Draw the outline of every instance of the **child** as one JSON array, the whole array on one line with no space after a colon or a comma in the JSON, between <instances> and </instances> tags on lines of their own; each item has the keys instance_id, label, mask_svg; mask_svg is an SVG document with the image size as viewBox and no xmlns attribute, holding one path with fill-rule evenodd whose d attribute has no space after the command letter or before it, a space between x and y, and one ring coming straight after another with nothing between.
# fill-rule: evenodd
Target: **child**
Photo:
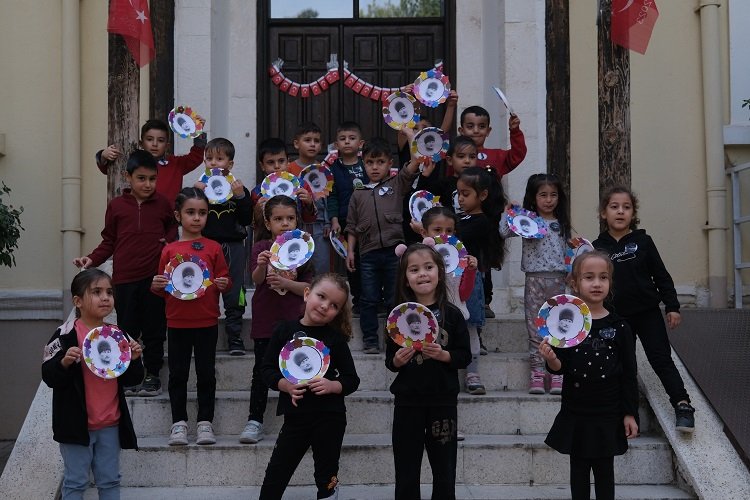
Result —
<instances>
[{"instance_id":1,"label":"child","mask_svg":"<svg viewBox=\"0 0 750 500\"><path fill-rule=\"evenodd\" d=\"M182 186L183 176L199 167L203 161L204 149L206 145L206 133L202 134L193 140L193 145L188 154L182 156L166 155L166 151L169 145L170 129L164 121L156 119L150 119L141 127L140 147L153 156L159 166L159 182L156 191L165 196L171 203L176 197ZM110 166L122 155L122 151L116 145L110 145L96 153L96 165L102 173L107 174Z\"/></svg>"},{"instance_id":2,"label":"child","mask_svg":"<svg viewBox=\"0 0 750 500\"><path fill-rule=\"evenodd\" d=\"M455 90L451 90L448 98L445 103L445 110L442 122L440 128L444 131L448 132L452 127L458 100L458 95ZM403 127L399 132L397 138L399 161L401 166L407 165L411 158L411 152L410 150L412 137L407 134ZM423 113L412 131L417 132L434 125ZM404 92L413 93L413 83L408 85L404 88Z\"/></svg>"},{"instance_id":3,"label":"child","mask_svg":"<svg viewBox=\"0 0 750 500\"><path fill-rule=\"evenodd\" d=\"M112 199L107 206L101 243L87 256L74 259L73 263L80 268L97 267L113 256L113 281L115 292L115 306L118 322L122 329L143 342L146 377L139 390L137 386L126 388L126 395L155 396L162 393L159 373L163 363L165 332L166 328L163 298L156 296L150 292L152 276L163 269L158 268L159 258L165 241L171 241L177 236L173 209L169 201L155 190L158 171L156 161L152 155L141 149L130 154L126 167L126 179L131 187L124 190L122 195Z\"/></svg>"},{"instance_id":4,"label":"child","mask_svg":"<svg viewBox=\"0 0 750 500\"><path fill-rule=\"evenodd\" d=\"M462 313L448 301L445 270L442 257L430 246L418 243L407 248L401 256L398 277L397 303L409 301L421 303L430 309L438 322L439 330L435 343L425 343L420 352L411 347L400 347L388 337L385 361L387 369L398 373L390 388L395 397L392 436L395 472L395 500L420 499L420 472L423 453L425 449L432 469L433 483L433 498L455 498L455 483L457 456L457 396L459 392L458 370L466 367L471 357L467 327Z\"/></svg>"},{"instance_id":5,"label":"child","mask_svg":"<svg viewBox=\"0 0 750 500\"><path fill-rule=\"evenodd\" d=\"M344 397L356 391L360 381L347 343L351 337L351 313L348 303L348 287L344 278L336 274L318 274L304 291L304 314L301 319L278 322L262 364L262 377L269 388L280 391L277 414L284 415L284 421L267 468L259 499L280 499L295 470L308 448L312 447L314 460L314 477L317 488L317 498L337 498L339 460L346 423ZM323 342L330 349L330 363L324 377L305 384L294 385L283 377L279 369L279 351L296 336L308 336Z\"/></svg>"},{"instance_id":6,"label":"child","mask_svg":"<svg viewBox=\"0 0 750 500\"><path fill-rule=\"evenodd\" d=\"M614 456L624 454L628 447L627 440L637 436L638 393L634 344L630 328L621 318L605 309L603 302L610 292L613 267L607 255L600 252L589 252L574 260L570 283L573 292L588 304L593 320L589 335L578 346L562 349L552 348L546 337L540 344L539 351L551 373L564 375L561 408L547 437L545 443L559 452L570 455L570 474L571 496L573 500L590 499L590 474L593 469L597 500L614 500Z\"/></svg>"},{"instance_id":7,"label":"child","mask_svg":"<svg viewBox=\"0 0 750 500\"><path fill-rule=\"evenodd\" d=\"M463 212L458 202L458 197L456 187L457 180L465 168L476 166L477 152L476 146L470 138L458 135L450 144L445 160L445 164L452 174L448 175L442 175L437 171L436 164L431 162L427 163L418 178L416 190L426 190L439 197L442 205L448 207L461 216Z\"/></svg>"},{"instance_id":8,"label":"child","mask_svg":"<svg viewBox=\"0 0 750 500\"><path fill-rule=\"evenodd\" d=\"M544 237L539 239L522 238L522 251L521 270L525 272L524 305L525 318L529 343L530 379L529 394L545 394L545 378L544 363L539 353L540 340L535 322L540 308L549 297L565 293L565 280L567 273L565 262L567 242L571 234L567 197L560 180L554 174L534 174L529 177L523 201L523 208L533 211L546 221L550 229ZM552 375L550 381L550 394L560 394L562 390L562 375ZM517 236L508 226L507 215L503 214L499 227L500 234L504 238Z\"/></svg>"},{"instance_id":9,"label":"child","mask_svg":"<svg viewBox=\"0 0 750 500\"><path fill-rule=\"evenodd\" d=\"M370 182L361 189L354 191L349 204L346 228L348 245L347 268L351 273L359 268L361 275L360 322L364 344L363 352L367 354L379 354L377 310L382 298L389 312L393 305L398 261L394 253L395 246L404 240L401 213L403 199L417 175L417 161L412 161L394 177L390 176L392 161L390 146L384 139L376 138L366 142L362 152L367 176ZM357 266L354 254L358 250L361 260Z\"/></svg>"},{"instance_id":10,"label":"child","mask_svg":"<svg viewBox=\"0 0 750 500\"><path fill-rule=\"evenodd\" d=\"M485 322L485 287L483 281L483 274L493 267L499 267L502 263L505 251L503 241L497 229L503 210L505 199L503 188L495 176L486 169L478 167L469 167L464 169L457 181L457 190L459 206L465 214L458 222L458 237L465 245L469 254L477 257L478 269L472 294L467 301L467 307L470 313L469 324L475 326L479 333Z\"/></svg>"},{"instance_id":11,"label":"child","mask_svg":"<svg viewBox=\"0 0 750 500\"><path fill-rule=\"evenodd\" d=\"M230 288L229 272L220 244L201 235L208 216L208 201L203 191L196 188L184 188L177 196L175 204L175 217L182 228L180 240L167 245L162 251L159 267L162 271L176 255L199 257L207 266L212 283L201 297L188 301L179 299L164 292L169 280L163 273L153 276L152 291L156 294L166 297L166 306L168 333L169 396L173 423L170 430L169 445L187 445L187 388L191 359L194 354L198 404L196 445L215 444L212 422L214 415L216 382L215 371L215 357L218 334L219 294Z\"/></svg>"},{"instance_id":12,"label":"child","mask_svg":"<svg viewBox=\"0 0 750 500\"><path fill-rule=\"evenodd\" d=\"M315 221L311 223L304 223L302 229L312 235L315 243L315 249L312 259L315 274L327 273L330 269L330 243L328 239L331 228L330 212L328 205L328 197L315 199L315 206L317 213ZM321 149L321 129L315 123L307 122L300 125L296 130L293 144L299 155L298 159L289 165L288 171L298 176L304 168L311 164L316 163L316 159ZM326 182L323 177L319 175L320 183Z\"/></svg>"},{"instance_id":13,"label":"child","mask_svg":"<svg viewBox=\"0 0 750 500\"><path fill-rule=\"evenodd\" d=\"M614 266L617 286L613 294L612 303L618 313L625 317L633 330L634 335L639 337L650 364L660 379L669 397L676 414L676 428L680 431L691 434L694 430L694 411L680 375L671 357L671 348L659 305L660 301L664 303L667 323L670 329L676 328L680 322L679 303L673 281L665 266L651 237L643 229L638 229L638 199L627 187L616 186L609 189L602 197L599 208L600 219L606 228L592 244L594 248L602 250L609 254Z\"/></svg>"},{"instance_id":14,"label":"child","mask_svg":"<svg viewBox=\"0 0 750 500\"><path fill-rule=\"evenodd\" d=\"M469 320L470 316L466 305L466 301L473 291L477 270L477 258L471 255L467 255L467 266L461 276L457 277L452 274L447 275L448 300L461 311L465 320ZM422 236L427 237L455 234L458 218L455 213L445 206L438 206L430 209L423 215L422 224ZM479 373L479 366L480 344L478 333L475 325L469 323L468 328L471 352L471 361L466 369L465 382L467 392L474 395L486 395L486 389L481 380Z\"/></svg>"},{"instance_id":15,"label":"child","mask_svg":"<svg viewBox=\"0 0 750 500\"><path fill-rule=\"evenodd\" d=\"M268 386L264 383L261 372L261 368L275 325L281 320L297 320L302 312L304 291L312 278L312 265L308 263L294 270L286 271L278 271L270 265L271 247L276 237L285 232L297 228L298 222L297 203L289 197L281 195L270 198L263 206L265 229L252 247L250 262L253 282L257 285L251 301L252 307L251 335L253 339L255 359L252 374L248 421L239 438L239 443L254 444L263 438L263 424L268 394Z\"/></svg>"},{"instance_id":16,"label":"child","mask_svg":"<svg viewBox=\"0 0 750 500\"><path fill-rule=\"evenodd\" d=\"M233 196L225 202L211 205L203 233L204 236L215 241L221 245L225 260L229 267L232 286L222 294L225 314L225 327L230 355L245 355L245 347L241 337L242 319L246 307L244 280L246 264L245 240L248 236L246 227L252 224L251 195L240 179L236 179L231 185ZM235 149L232 142L224 138L214 138L205 147L205 162L207 169L218 168L228 171L233 170ZM205 184L197 182L194 187L205 190Z\"/></svg>"},{"instance_id":17,"label":"child","mask_svg":"<svg viewBox=\"0 0 750 500\"><path fill-rule=\"evenodd\" d=\"M64 466L62 498L82 498L90 483L89 475L92 470L100 498L119 498L120 472L119 461L120 449L137 449L137 441L124 394L124 386L138 384L143 378L144 370L141 358L141 345L128 336L131 354L129 367L117 379L104 379L97 376L84 365L81 346L89 331L104 324L104 318L111 313L114 301L112 283L110 276L98 269L86 269L77 274L71 283L71 293L76 310L76 318L59 327L45 348L42 369L42 379L53 391L52 413L53 439L59 443Z\"/></svg>"}]
</instances>

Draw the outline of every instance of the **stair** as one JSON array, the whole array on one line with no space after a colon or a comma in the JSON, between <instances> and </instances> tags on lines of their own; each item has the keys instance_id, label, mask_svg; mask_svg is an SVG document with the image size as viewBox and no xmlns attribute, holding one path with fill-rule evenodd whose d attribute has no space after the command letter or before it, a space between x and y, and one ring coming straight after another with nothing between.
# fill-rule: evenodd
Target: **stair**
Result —
<instances>
[{"instance_id":1,"label":"stair","mask_svg":"<svg viewBox=\"0 0 750 500\"><path fill-rule=\"evenodd\" d=\"M467 435L458 447L457 498L519 499L524 498L554 499L568 498L568 458L547 447L543 441L559 408L559 396L533 396L528 394L528 367L525 326L521 317L510 316L489 321L481 336L491 354L480 358L480 373L489 393L483 396L460 395L458 407L459 429ZM217 400L214 426L218 442L212 446L169 447L166 443L171 420L168 396L128 398L141 451L123 451L121 461L123 484L122 498L172 498L184 500L210 497L214 500L256 497L282 421L275 413L278 394L271 390L265 420L265 439L256 445L243 445L237 441L247 419L251 370L254 360L251 348L246 356L228 356L225 336L221 332L217 360ZM390 433L393 413L392 398L387 388L395 376L384 367L384 355L363 355L358 323L355 318L355 336L350 345L362 383L359 390L346 398L348 424L342 451L339 477L342 482L340 498L392 498L393 464ZM615 459L618 498L671 499L696 498L679 488L671 446L662 434L646 400L641 398L642 436L631 441L629 453ZM295 473L285 499L314 497L311 454L309 451ZM195 440L195 409L194 377L191 373L188 400L190 439ZM422 467L423 497L430 496L431 471L425 456ZM161 375L165 389L169 371L165 364ZM92 488L86 498L97 498ZM248 337L245 346L253 345Z\"/></svg>"}]
</instances>

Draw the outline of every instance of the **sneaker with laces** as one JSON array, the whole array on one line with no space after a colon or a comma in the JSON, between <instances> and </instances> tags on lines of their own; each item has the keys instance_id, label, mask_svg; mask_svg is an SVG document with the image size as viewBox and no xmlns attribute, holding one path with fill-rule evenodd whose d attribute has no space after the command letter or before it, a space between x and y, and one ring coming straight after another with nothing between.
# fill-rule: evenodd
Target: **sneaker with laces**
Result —
<instances>
[{"instance_id":1,"label":"sneaker with laces","mask_svg":"<svg viewBox=\"0 0 750 500\"><path fill-rule=\"evenodd\" d=\"M468 393L474 395L482 395L486 394L486 390L484 386L478 373L467 373L465 378L466 388Z\"/></svg>"},{"instance_id":2,"label":"sneaker with laces","mask_svg":"<svg viewBox=\"0 0 750 500\"><path fill-rule=\"evenodd\" d=\"M675 408L676 421L675 425L677 430L686 433L693 433L695 424L694 417L695 409L687 402L679 402Z\"/></svg>"},{"instance_id":3,"label":"sneaker with laces","mask_svg":"<svg viewBox=\"0 0 750 500\"><path fill-rule=\"evenodd\" d=\"M559 395L562 393L563 381L563 375L554 375L554 374L550 376L550 388L549 393L553 395Z\"/></svg>"},{"instance_id":4,"label":"sneaker with laces","mask_svg":"<svg viewBox=\"0 0 750 500\"><path fill-rule=\"evenodd\" d=\"M366 354L379 354L380 350L378 346L376 345L370 345L364 347L363 352Z\"/></svg>"},{"instance_id":5,"label":"sneaker with laces","mask_svg":"<svg viewBox=\"0 0 750 500\"><path fill-rule=\"evenodd\" d=\"M159 377L154 375L148 374L145 378L138 392L138 396L144 396L148 397L157 396L162 393L162 389Z\"/></svg>"},{"instance_id":6,"label":"sneaker with laces","mask_svg":"<svg viewBox=\"0 0 750 500\"><path fill-rule=\"evenodd\" d=\"M202 421L197 423L197 435L196 444L201 445L208 445L216 443L216 439L213 430L212 423L209 421Z\"/></svg>"},{"instance_id":7,"label":"sneaker with laces","mask_svg":"<svg viewBox=\"0 0 750 500\"><path fill-rule=\"evenodd\" d=\"M228 346L229 354L233 356L242 356L246 354L246 352L243 340L238 336L234 337L230 337L228 340Z\"/></svg>"},{"instance_id":8,"label":"sneaker with laces","mask_svg":"<svg viewBox=\"0 0 750 500\"><path fill-rule=\"evenodd\" d=\"M127 386L123 388L124 392L124 395L127 397L137 396L140 389L140 385L135 385L137 386Z\"/></svg>"},{"instance_id":9,"label":"sneaker with laces","mask_svg":"<svg viewBox=\"0 0 750 500\"><path fill-rule=\"evenodd\" d=\"M532 370L530 374L530 383L529 394L545 394L545 388L544 386L545 376L544 372L536 370Z\"/></svg>"},{"instance_id":10,"label":"sneaker with laces","mask_svg":"<svg viewBox=\"0 0 750 500\"><path fill-rule=\"evenodd\" d=\"M246 423L246 425L244 429L240 436L239 441L240 443L249 444L254 444L258 442L263 439L263 424L255 420L251 420Z\"/></svg>"},{"instance_id":11,"label":"sneaker with laces","mask_svg":"<svg viewBox=\"0 0 750 500\"><path fill-rule=\"evenodd\" d=\"M172 424L169 438L168 443L171 446L186 445L188 444L187 433L187 423L183 420L184 421L179 421Z\"/></svg>"}]
</instances>

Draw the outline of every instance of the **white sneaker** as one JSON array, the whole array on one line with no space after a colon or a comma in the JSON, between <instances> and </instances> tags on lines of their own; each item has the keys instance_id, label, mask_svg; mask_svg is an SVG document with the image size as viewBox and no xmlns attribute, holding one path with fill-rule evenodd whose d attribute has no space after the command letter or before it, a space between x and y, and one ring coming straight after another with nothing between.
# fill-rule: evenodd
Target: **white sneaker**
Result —
<instances>
[{"instance_id":1,"label":"white sneaker","mask_svg":"<svg viewBox=\"0 0 750 500\"><path fill-rule=\"evenodd\" d=\"M254 444L258 442L263 439L263 424L254 420L251 420L246 423L246 425L244 429L240 436L239 441L240 443L249 444Z\"/></svg>"},{"instance_id":2,"label":"white sneaker","mask_svg":"<svg viewBox=\"0 0 750 500\"><path fill-rule=\"evenodd\" d=\"M187 432L187 423L183 420L184 421L179 421L172 424L171 429L170 437L167 443L171 446L184 445L188 445Z\"/></svg>"},{"instance_id":3,"label":"white sneaker","mask_svg":"<svg viewBox=\"0 0 750 500\"><path fill-rule=\"evenodd\" d=\"M216 443L216 439L213 430L211 421L202 421L197 423L197 435L196 444L201 445L208 445Z\"/></svg>"}]
</instances>

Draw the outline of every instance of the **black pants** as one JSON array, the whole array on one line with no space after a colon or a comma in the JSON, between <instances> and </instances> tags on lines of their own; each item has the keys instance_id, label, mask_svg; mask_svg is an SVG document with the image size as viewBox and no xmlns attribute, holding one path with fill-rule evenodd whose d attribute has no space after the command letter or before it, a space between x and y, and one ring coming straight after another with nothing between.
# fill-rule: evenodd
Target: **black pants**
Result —
<instances>
[{"instance_id":1,"label":"black pants","mask_svg":"<svg viewBox=\"0 0 750 500\"><path fill-rule=\"evenodd\" d=\"M659 378L669 397L672 406L683 400L690 401L685 389L683 381L671 357L671 348L661 310L657 307L648 311L626 318L634 334L633 338L634 342L636 336L640 339L650 365Z\"/></svg>"},{"instance_id":2,"label":"black pants","mask_svg":"<svg viewBox=\"0 0 750 500\"><path fill-rule=\"evenodd\" d=\"M280 500L293 474L308 448L312 447L314 466L314 478L317 489L317 499L330 498L338 481L339 458L346 425L346 413L311 413L302 415L286 415L266 471L259 500Z\"/></svg>"},{"instance_id":3,"label":"black pants","mask_svg":"<svg viewBox=\"0 0 750 500\"><path fill-rule=\"evenodd\" d=\"M455 484L457 457L457 406L421 407L413 407L395 406L392 437L395 471L395 500L420 500L420 474L422 458L425 449L432 469L433 483L432 499L455 499Z\"/></svg>"},{"instance_id":4,"label":"black pants","mask_svg":"<svg viewBox=\"0 0 750 500\"><path fill-rule=\"evenodd\" d=\"M267 405L268 393L268 388L262 378L261 371L261 367L270 339L253 339L254 343L254 363L252 373L250 399L248 420L253 420L262 423Z\"/></svg>"},{"instance_id":5,"label":"black pants","mask_svg":"<svg viewBox=\"0 0 750 500\"><path fill-rule=\"evenodd\" d=\"M614 500L615 496L614 471L614 457L595 458L593 459L570 456L570 476L571 496L572 500L590 500L590 473L593 469L594 476L596 500Z\"/></svg>"},{"instance_id":6,"label":"black pants","mask_svg":"<svg viewBox=\"0 0 750 500\"><path fill-rule=\"evenodd\" d=\"M236 242L226 242L221 244L224 256L228 266L232 283L232 287L224 291L222 295L225 313L225 330L228 338L239 338L242 330L242 319L246 306L244 280L246 264L245 248L243 242L240 241Z\"/></svg>"},{"instance_id":7,"label":"black pants","mask_svg":"<svg viewBox=\"0 0 750 500\"><path fill-rule=\"evenodd\" d=\"M218 336L218 325L210 327L200 328L168 328L168 344L169 354L168 358L169 372L168 387L173 423L183 420L187 421L187 385L191 361L191 356L195 356L195 365L198 407L197 421L213 421L214 414L216 385L215 366L216 345Z\"/></svg>"},{"instance_id":8,"label":"black pants","mask_svg":"<svg viewBox=\"0 0 750 500\"><path fill-rule=\"evenodd\" d=\"M484 273L484 279L483 283L484 289L484 297L485 305L489 305L491 303L493 296L492 269Z\"/></svg>"},{"instance_id":9,"label":"black pants","mask_svg":"<svg viewBox=\"0 0 750 500\"><path fill-rule=\"evenodd\" d=\"M135 339L140 339L143 344L143 361L147 374L158 376L163 363L164 351L164 343L166 336L165 302L163 298L150 291L152 276L138 281L114 285L115 304L118 326Z\"/></svg>"}]
</instances>

